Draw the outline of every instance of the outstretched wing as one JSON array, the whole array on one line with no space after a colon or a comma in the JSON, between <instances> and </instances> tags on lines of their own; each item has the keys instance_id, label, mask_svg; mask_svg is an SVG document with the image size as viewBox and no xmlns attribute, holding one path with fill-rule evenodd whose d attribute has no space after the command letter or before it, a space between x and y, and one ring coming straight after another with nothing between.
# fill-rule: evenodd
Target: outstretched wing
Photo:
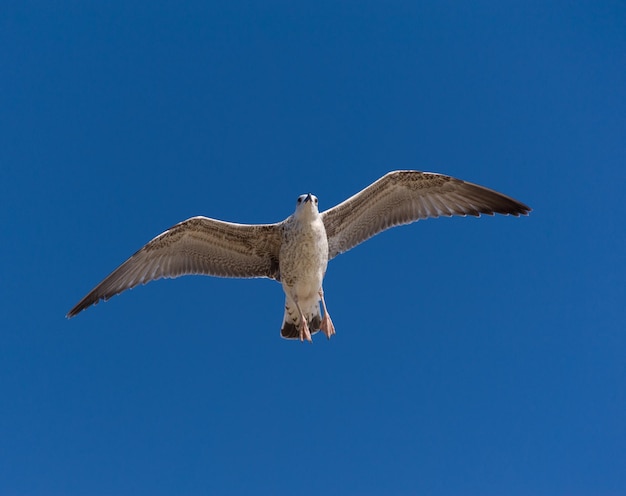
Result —
<instances>
[{"instance_id":1,"label":"outstretched wing","mask_svg":"<svg viewBox=\"0 0 626 496\"><path fill-rule=\"evenodd\" d=\"M346 201L321 213L329 241L329 260L382 231L394 226L406 224L430 217L461 215L499 214L526 215L531 210L528 206L493 190L445 175L415 171L395 171L387 174Z\"/></svg>"},{"instance_id":2,"label":"outstretched wing","mask_svg":"<svg viewBox=\"0 0 626 496\"><path fill-rule=\"evenodd\" d=\"M224 277L236 277L245 278L266 277L280 280L278 258L281 239L281 224L249 225L230 223L204 217L193 217L174 226L152 240L109 275L67 313L67 317L72 317L91 305L110 298L127 289L161 278L173 278L187 274L200 274Z\"/></svg>"}]
</instances>

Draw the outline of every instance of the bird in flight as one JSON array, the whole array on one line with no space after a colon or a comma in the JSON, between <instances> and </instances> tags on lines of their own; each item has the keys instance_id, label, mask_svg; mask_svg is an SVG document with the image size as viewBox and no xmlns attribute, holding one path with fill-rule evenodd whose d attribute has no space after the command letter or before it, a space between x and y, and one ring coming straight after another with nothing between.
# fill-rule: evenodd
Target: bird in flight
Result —
<instances>
[{"instance_id":1,"label":"bird in flight","mask_svg":"<svg viewBox=\"0 0 626 496\"><path fill-rule=\"evenodd\" d=\"M272 224L239 224L198 216L181 222L154 238L110 274L68 312L67 317L71 318L88 307L138 285L162 278L172 278L189 274L242 278L271 278L281 283L286 296L284 317L281 330L281 337L311 341L311 335L321 330L329 339L336 332L326 307L322 284L328 261L386 229L428 218L489 214L527 215L531 210L527 205L493 190L442 174L403 170L390 172L347 200L320 213L318 209L318 198L310 193L298 196L295 212L284 221Z\"/></svg>"}]
</instances>

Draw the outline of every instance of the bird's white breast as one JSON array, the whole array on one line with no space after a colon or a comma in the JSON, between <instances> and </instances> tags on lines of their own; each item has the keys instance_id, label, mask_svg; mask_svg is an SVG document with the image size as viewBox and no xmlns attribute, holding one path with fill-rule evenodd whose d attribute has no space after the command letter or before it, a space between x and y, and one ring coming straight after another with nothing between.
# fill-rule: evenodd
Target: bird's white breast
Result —
<instances>
[{"instance_id":1,"label":"bird's white breast","mask_svg":"<svg viewBox=\"0 0 626 496\"><path fill-rule=\"evenodd\" d=\"M328 241L324 225L320 217L317 215L310 219L300 219L292 218L285 226L283 233L283 240L280 252L279 263L282 284L286 294L290 297L304 303L304 300L318 300L318 295L326 269L328 261Z\"/></svg>"}]
</instances>

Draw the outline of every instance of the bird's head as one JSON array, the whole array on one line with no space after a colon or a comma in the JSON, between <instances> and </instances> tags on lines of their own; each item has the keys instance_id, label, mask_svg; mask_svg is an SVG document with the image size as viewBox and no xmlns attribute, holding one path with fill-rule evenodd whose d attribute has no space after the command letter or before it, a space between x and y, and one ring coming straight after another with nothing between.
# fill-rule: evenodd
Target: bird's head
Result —
<instances>
[{"instance_id":1,"label":"bird's head","mask_svg":"<svg viewBox=\"0 0 626 496\"><path fill-rule=\"evenodd\" d=\"M297 200L296 211L297 216L314 214L315 215L319 214L318 207L318 198L310 193L300 195Z\"/></svg>"}]
</instances>

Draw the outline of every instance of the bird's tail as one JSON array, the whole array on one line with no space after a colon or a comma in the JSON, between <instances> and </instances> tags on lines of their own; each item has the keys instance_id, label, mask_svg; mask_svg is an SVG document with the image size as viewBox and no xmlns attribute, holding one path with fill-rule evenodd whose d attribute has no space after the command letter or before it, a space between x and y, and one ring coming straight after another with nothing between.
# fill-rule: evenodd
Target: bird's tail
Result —
<instances>
[{"instance_id":1,"label":"bird's tail","mask_svg":"<svg viewBox=\"0 0 626 496\"><path fill-rule=\"evenodd\" d=\"M288 339L300 339L300 318L298 310L293 302L286 300L284 317L281 329L281 337ZM322 319L321 314L319 300L308 314L305 309L304 311L311 334L317 333L320 329Z\"/></svg>"}]
</instances>

